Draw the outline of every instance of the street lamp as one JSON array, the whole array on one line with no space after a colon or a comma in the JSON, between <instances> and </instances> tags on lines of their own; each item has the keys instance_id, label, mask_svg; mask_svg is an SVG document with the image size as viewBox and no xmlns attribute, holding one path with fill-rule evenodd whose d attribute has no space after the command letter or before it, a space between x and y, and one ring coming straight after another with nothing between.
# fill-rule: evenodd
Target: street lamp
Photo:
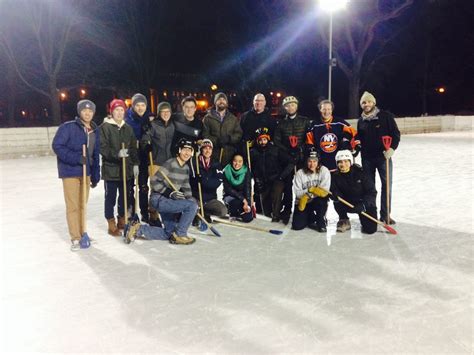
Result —
<instances>
[{"instance_id":1,"label":"street lamp","mask_svg":"<svg viewBox=\"0 0 474 355\"><path fill-rule=\"evenodd\" d=\"M332 74L332 67L336 65L336 60L332 56L332 40L333 18L333 13L346 7L349 1L349 0L319 0L319 6L323 11L328 12L330 16L329 27L329 53L328 76L328 100L331 100Z\"/></svg>"}]
</instances>

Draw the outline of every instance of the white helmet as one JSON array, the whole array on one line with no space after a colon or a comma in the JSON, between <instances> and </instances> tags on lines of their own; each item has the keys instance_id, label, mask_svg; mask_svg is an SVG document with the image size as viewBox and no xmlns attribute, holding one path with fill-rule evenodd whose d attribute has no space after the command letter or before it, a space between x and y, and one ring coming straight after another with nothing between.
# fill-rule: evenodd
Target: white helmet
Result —
<instances>
[{"instance_id":1,"label":"white helmet","mask_svg":"<svg viewBox=\"0 0 474 355\"><path fill-rule=\"evenodd\" d=\"M296 97L292 96L288 96L283 99L282 106L285 106L290 103L294 103L298 104L298 101Z\"/></svg>"},{"instance_id":2,"label":"white helmet","mask_svg":"<svg viewBox=\"0 0 474 355\"><path fill-rule=\"evenodd\" d=\"M335 158L336 162L343 160L349 160L352 166L353 162L353 157L352 153L348 150L341 150L339 151L338 151Z\"/></svg>"}]
</instances>

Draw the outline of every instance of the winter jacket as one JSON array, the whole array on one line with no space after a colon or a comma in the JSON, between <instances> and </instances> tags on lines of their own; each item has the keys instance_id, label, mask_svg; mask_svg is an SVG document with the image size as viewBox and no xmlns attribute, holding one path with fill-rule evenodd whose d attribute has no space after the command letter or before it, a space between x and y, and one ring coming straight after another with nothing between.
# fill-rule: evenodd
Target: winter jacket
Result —
<instances>
[{"instance_id":1,"label":"winter jacket","mask_svg":"<svg viewBox=\"0 0 474 355\"><path fill-rule=\"evenodd\" d=\"M141 142L141 146L145 146L151 143L152 147L152 152L154 164L161 165L170 158L174 157L171 151L174 136L175 132L175 127L174 123L171 118L166 125L162 119L158 117L154 120L152 122L148 130L143 134Z\"/></svg>"},{"instance_id":2,"label":"winter jacket","mask_svg":"<svg viewBox=\"0 0 474 355\"><path fill-rule=\"evenodd\" d=\"M91 176L91 183L96 184L100 181L100 160L99 156L100 146L100 140L99 129L95 123L91 122L92 131L88 132L78 116L75 120L66 122L59 127L53 140L52 147L57 156L58 172L59 178L76 177L83 177L83 171L82 161L83 151L83 145L86 144L87 148L87 156L88 164L86 164L87 172L87 176Z\"/></svg>"},{"instance_id":3,"label":"winter jacket","mask_svg":"<svg viewBox=\"0 0 474 355\"><path fill-rule=\"evenodd\" d=\"M139 164L137 150L135 134L132 128L123 120L119 126L112 118L105 117L100 129L100 153L102 156L102 179L105 180L118 181L123 180L122 163L122 159L117 156L122 147L122 143L124 143L129 155L126 159L127 165L126 164L127 179L133 179L133 166Z\"/></svg>"},{"instance_id":4,"label":"winter jacket","mask_svg":"<svg viewBox=\"0 0 474 355\"><path fill-rule=\"evenodd\" d=\"M213 144L213 158L219 160L221 153L221 148L223 148L221 165L225 166L229 162L236 151L236 145L240 142L242 135L242 131L238 119L231 113L227 110L222 122L218 112L211 108L203 119L203 137L211 140Z\"/></svg>"},{"instance_id":5,"label":"winter jacket","mask_svg":"<svg viewBox=\"0 0 474 355\"><path fill-rule=\"evenodd\" d=\"M180 165L176 157L167 160L151 178L150 180L153 191L169 198L174 189L170 186L164 177L163 174L167 176L175 188L183 193L186 198L192 198L192 193L189 181L189 173L190 169L188 164Z\"/></svg>"},{"instance_id":6,"label":"winter jacket","mask_svg":"<svg viewBox=\"0 0 474 355\"><path fill-rule=\"evenodd\" d=\"M296 198L296 203L297 205L299 200L304 194L308 193L309 188L318 186L327 191L329 191L331 186L331 175L328 169L324 166L320 166L319 171L315 172L316 173L307 172L306 169L300 169L296 172L293 183L293 187L295 192Z\"/></svg>"},{"instance_id":7,"label":"winter jacket","mask_svg":"<svg viewBox=\"0 0 474 355\"><path fill-rule=\"evenodd\" d=\"M252 169L252 173L258 184L263 184L268 186L276 180L284 180L294 170L294 165L290 159L289 155L279 149L270 142L264 147L257 145L250 150Z\"/></svg>"},{"instance_id":8,"label":"winter jacket","mask_svg":"<svg viewBox=\"0 0 474 355\"><path fill-rule=\"evenodd\" d=\"M217 198L217 190L223 181L223 170L221 164L217 161L211 159L210 164L204 164L203 158L204 157L200 156L199 161L199 174L201 177L201 188L203 201L204 203ZM190 183L193 195L199 201L198 180L199 180L197 171L196 166L196 162L194 158L191 165L190 178Z\"/></svg>"},{"instance_id":9,"label":"winter jacket","mask_svg":"<svg viewBox=\"0 0 474 355\"><path fill-rule=\"evenodd\" d=\"M380 111L375 117L369 120L360 117L358 121L357 131L361 144L361 155L362 159L371 159L384 158L383 151L385 150L382 139L383 136L388 136L392 137L391 148L396 150L400 141L400 133L393 114L387 111Z\"/></svg>"},{"instance_id":10,"label":"winter jacket","mask_svg":"<svg viewBox=\"0 0 474 355\"><path fill-rule=\"evenodd\" d=\"M224 197L229 196L236 198L243 202L245 198L250 205L251 198L251 177L250 172L251 171L247 170L243 182L239 185L232 185L227 179L224 174L223 180L224 190Z\"/></svg>"},{"instance_id":11,"label":"winter jacket","mask_svg":"<svg viewBox=\"0 0 474 355\"><path fill-rule=\"evenodd\" d=\"M297 114L292 118L287 115L283 118L279 120L275 130L274 139L274 144L280 149L289 154L293 159L295 164L301 165L304 159L303 149L305 144L306 133L312 121L307 117Z\"/></svg>"},{"instance_id":12,"label":"winter jacket","mask_svg":"<svg viewBox=\"0 0 474 355\"><path fill-rule=\"evenodd\" d=\"M183 114L180 113L173 116L173 120L175 127L174 139L173 141L171 150L173 155L177 155L178 151L177 143L183 138L192 142L195 150L198 148L196 142L202 139L203 129L203 124L201 120L196 117L191 121L187 120Z\"/></svg>"},{"instance_id":13,"label":"winter jacket","mask_svg":"<svg viewBox=\"0 0 474 355\"><path fill-rule=\"evenodd\" d=\"M307 148L314 147L318 150L320 154L321 164L325 166L331 171L337 169L335 158L337 151L346 149L349 150L353 150L352 143L355 146L359 144L356 137L356 131L349 123L344 120L336 118L332 118L329 122L323 122L321 118L314 121L306 135L306 140Z\"/></svg>"},{"instance_id":14,"label":"winter jacket","mask_svg":"<svg viewBox=\"0 0 474 355\"><path fill-rule=\"evenodd\" d=\"M137 141L140 142L145 131L148 130L151 124L150 118L152 117L152 114L148 111L145 112L143 116L140 117L131 107L126 111L125 122L130 126L131 126L135 134ZM138 151L140 162L146 165L148 161L148 158L146 152L143 148L143 146L141 146Z\"/></svg>"},{"instance_id":15,"label":"winter jacket","mask_svg":"<svg viewBox=\"0 0 474 355\"><path fill-rule=\"evenodd\" d=\"M365 205L366 208L376 206L376 198L377 192L375 187L375 183L371 180L359 165L352 165L348 173L343 173L339 171L333 172L331 179L331 191L333 194L333 199L337 200L337 195L354 205L361 202Z\"/></svg>"},{"instance_id":16,"label":"winter jacket","mask_svg":"<svg viewBox=\"0 0 474 355\"><path fill-rule=\"evenodd\" d=\"M256 130L264 127L268 128L270 136L273 139L276 126L277 120L271 116L270 111L266 108L262 113L258 113L252 108L251 110L246 112L242 114L240 121L240 125L243 131L242 140L243 142L250 141L254 141L256 137Z\"/></svg>"}]
</instances>

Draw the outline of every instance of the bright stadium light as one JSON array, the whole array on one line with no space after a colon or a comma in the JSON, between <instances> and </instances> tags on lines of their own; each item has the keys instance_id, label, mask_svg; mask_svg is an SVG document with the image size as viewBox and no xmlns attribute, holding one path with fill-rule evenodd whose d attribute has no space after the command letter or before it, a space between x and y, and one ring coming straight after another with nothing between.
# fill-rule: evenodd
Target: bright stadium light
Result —
<instances>
[{"instance_id":1,"label":"bright stadium light","mask_svg":"<svg viewBox=\"0 0 474 355\"><path fill-rule=\"evenodd\" d=\"M349 2L349 0L320 0L319 5L320 9L324 11L329 13L330 17L329 22L329 52L328 75L328 100L331 100L332 76L332 67L336 65L336 62L332 55L332 43L333 21L333 13L337 11L345 8Z\"/></svg>"}]
</instances>

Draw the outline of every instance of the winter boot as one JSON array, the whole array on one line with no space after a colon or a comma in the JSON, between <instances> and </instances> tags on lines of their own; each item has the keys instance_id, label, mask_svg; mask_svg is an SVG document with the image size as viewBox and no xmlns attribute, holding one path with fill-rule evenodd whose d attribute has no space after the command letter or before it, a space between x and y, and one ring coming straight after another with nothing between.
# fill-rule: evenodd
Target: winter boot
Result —
<instances>
[{"instance_id":1,"label":"winter boot","mask_svg":"<svg viewBox=\"0 0 474 355\"><path fill-rule=\"evenodd\" d=\"M116 223L115 218L112 218L107 220L108 224L108 234L115 237L118 237L122 235L120 231L117 227Z\"/></svg>"},{"instance_id":2,"label":"winter boot","mask_svg":"<svg viewBox=\"0 0 474 355\"><path fill-rule=\"evenodd\" d=\"M120 230L124 230L125 226L126 222L125 224L125 217L121 216L117 216L117 228Z\"/></svg>"},{"instance_id":3,"label":"winter boot","mask_svg":"<svg viewBox=\"0 0 474 355\"><path fill-rule=\"evenodd\" d=\"M391 216L390 219L390 223L387 223L387 218L385 217L381 217L381 219L380 219L383 223L391 225L395 225L396 223L396 222Z\"/></svg>"},{"instance_id":4,"label":"winter boot","mask_svg":"<svg viewBox=\"0 0 474 355\"><path fill-rule=\"evenodd\" d=\"M200 222L200 220L198 216L196 215L193 220L192 225L192 226L197 227L199 226Z\"/></svg>"},{"instance_id":5,"label":"winter boot","mask_svg":"<svg viewBox=\"0 0 474 355\"><path fill-rule=\"evenodd\" d=\"M134 222L136 223L131 223L126 225L124 232L124 240L126 244L130 244L132 242L137 238L137 234L139 229L141 226L142 225L138 222Z\"/></svg>"},{"instance_id":6,"label":"winter boot","mask_svg":"<svg viewBox=\"0 0 474 355\"><path fill-rule=\"evenodd\" d=\"M340 233L344 233L346 231L351 229L351 224L349 219L340 219L337 223L337 227L336 231Z\"/></svg>"},{"instance_id":7,"label":"winter boot","mask_svg":"<svg viewBox=\"0 0 474 355\"><path fill-rule=\"evenodd\" d=\"M190 237L186 236L178 236L174 233L173 232L169 240L169 242L172 244L178 244L187 245L191 244L195 242L195 238Z\"/></svg>"}]
</instances>

